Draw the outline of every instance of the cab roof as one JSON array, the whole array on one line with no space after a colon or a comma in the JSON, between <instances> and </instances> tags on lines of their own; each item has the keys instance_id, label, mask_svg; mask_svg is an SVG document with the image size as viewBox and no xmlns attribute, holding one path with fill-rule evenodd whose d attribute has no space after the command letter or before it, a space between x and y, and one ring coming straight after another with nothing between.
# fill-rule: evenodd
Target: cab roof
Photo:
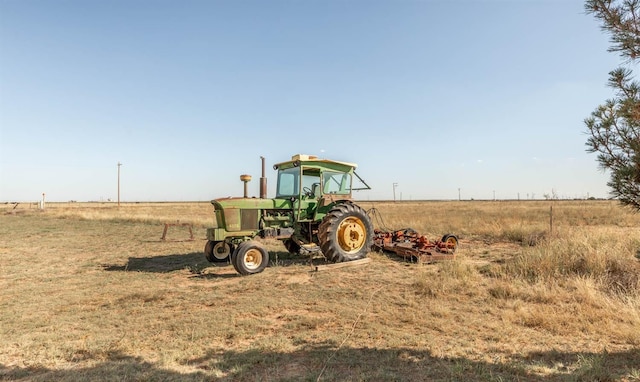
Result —
<instances>
[{"instance_id":1,"label":"cab roof","mask_svg":"<svg viewBox=\"0 0 640 382\"><path fill-rule=\"evenodd\" d=\"M326 159L319 158L313 155L297 154L292 156L291 160L275 164L273 169L277 169L284 166L284 167L295 166L294 163L298 162L301 164L329 164L338 165L348 167L355 169L357 168L357 164L339 161L330 160Z\"/></svg>"}]
</instances>

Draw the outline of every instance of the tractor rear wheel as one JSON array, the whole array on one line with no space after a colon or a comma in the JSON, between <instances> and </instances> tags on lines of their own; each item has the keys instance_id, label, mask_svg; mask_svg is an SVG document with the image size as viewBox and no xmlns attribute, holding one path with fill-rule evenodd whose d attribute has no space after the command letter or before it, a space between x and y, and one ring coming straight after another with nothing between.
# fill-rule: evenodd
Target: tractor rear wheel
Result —
<instances>
[{"instance_id":1,"label":"tractor rear wheel","mask_svg":"<svg viewBox=\"0 0 640 382\"><path fill-rule=\"evenodd\" d=\"M363 209L357 205L350 202L346 202L337 205L326 215L319 226L318 235L319 243L323 254L327 260L334 262L342 262L356 260L364 258L370 250L373 243L373 226L369 217Z\"/></svg>"},{"instance_id":2,"label":"tractor rear wheel","mask_svg":"<svg viewBox=\"0 0 640 382\"><path fill-rule=\"evenodd\" d=\"M231 256L231 261L236 271L242 275L248 275L263 272L269 261L269 255L265 248L259 243L250 239L249 241L245 241L239 244Z\"/></svg>"}]
</instances>

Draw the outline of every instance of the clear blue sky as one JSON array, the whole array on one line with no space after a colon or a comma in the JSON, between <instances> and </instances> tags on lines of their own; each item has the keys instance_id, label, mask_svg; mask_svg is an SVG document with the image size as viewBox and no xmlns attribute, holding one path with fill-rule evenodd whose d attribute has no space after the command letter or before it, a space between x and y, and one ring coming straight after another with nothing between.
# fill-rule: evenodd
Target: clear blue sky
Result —
<instances>
[{"instance_id":1,"label":"clear blue sky","mask_svg":"<svg viewBox=\"0 0 640 382\"><path fill-rule=\"evenodd\" d=\"M392 199L394 181L403 199L457 199L459 188L463 199L518 198L540 198L555 191L559 197L608 197L607 174L598 169L595 155L585 153L585 117L614 93L606 85L608 73L623 61L607 51L608 39L594 18L584 13L582 1L564 0L352 1L74 1L0 0L0 201L40 200L43 191L51 201L116 199L117 193L117 163L121 161L121 197L123 201L200 200L243 194L239 174L253 174L250 192L257 196L261 156L266 156L271 197L276 182L271 165L301 153L358 163L358 172L374 189L356 194L359 199Z\"/></svg>"}]
</instances>

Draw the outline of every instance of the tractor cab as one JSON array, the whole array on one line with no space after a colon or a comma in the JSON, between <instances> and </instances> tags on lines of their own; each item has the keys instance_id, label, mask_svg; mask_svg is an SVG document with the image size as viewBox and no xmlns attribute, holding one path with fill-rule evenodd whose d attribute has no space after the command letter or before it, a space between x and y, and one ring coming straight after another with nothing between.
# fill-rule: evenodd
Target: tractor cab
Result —
<instances>
[{"instance_id":1,"label":"tractor cab","mask_svg":"<svg viewBox=\"0 0 640 382\"><path fill-rule=\"evenodd\" d=\"M278 170L276 193L276 199L287 199L291 201L293 209L298 212L296 221L318 221L328 210L330 205L340 200L351 200L354 171L357 166L356 164L322 159L308 155L294 155L291 160L274 165L274 169Z\"/></svg>"},{"instance_id":2,"label":"tractor cab","mask_svg":"<svg viewBox=\"0 0 640 382\"><path fill-rule=\"evenodd\" d=\"M319 168L304 165L300 167L293 167L285 169L280 169L278 175L278 182L276 194L276 198L289 198L294 197L302 199L307 198L318 199L325 195L342 195L351 198L351 192L352 176L350 172L323 170Z\"/></svg>"},{"instance_id":3,"label":"tractor cab","mask_svg":"<svg viewBox=\"0 0 640 382\"><path fill-rule=\"evenodd\" d=\"M315 156L305 155L294 155L291 160L274 165L274 169L278 170L278 178L277 183L276 198L314 198L318 199L326 195L341 195L343 199L351 199L352 181L356 164L329 160L325 159L320 159Z\"/></svg>"}]
</instances>

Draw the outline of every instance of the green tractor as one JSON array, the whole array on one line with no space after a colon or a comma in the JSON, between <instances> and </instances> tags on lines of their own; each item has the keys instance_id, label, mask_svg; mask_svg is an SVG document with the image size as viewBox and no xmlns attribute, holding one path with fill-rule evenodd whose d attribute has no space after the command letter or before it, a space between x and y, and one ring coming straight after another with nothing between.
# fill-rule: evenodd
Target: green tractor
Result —
<instances>
[{"instance_id":1,"label":"green tractor","mask_svg":"<svg viewBox=\"0 0 640 382\"><path fill-rule=\"evenodd\" d=\"M247 194L247 184L251 177L243 174L240 179L245 183L244 198L222 198L213 200L216 227L207 229L207 241L204 252L209 262L231 262L238 274L247 275L262 272L269 262L269 254L257 238L269 238L281 240L288 251L295 254L321 252L328 261L335 262L352 261L366 257L372 246L374 232L372 223L366 212L352 201L352 190L371 189L355 172L356 164L329 160L307 155L294 155L291 160L273 165L278 173L275 199L267 199L264 157L262 160L262 176L260 184L260 198L249 198ZM366 187L352 188L354 176Z\"/></svg>"}]
</instances>

